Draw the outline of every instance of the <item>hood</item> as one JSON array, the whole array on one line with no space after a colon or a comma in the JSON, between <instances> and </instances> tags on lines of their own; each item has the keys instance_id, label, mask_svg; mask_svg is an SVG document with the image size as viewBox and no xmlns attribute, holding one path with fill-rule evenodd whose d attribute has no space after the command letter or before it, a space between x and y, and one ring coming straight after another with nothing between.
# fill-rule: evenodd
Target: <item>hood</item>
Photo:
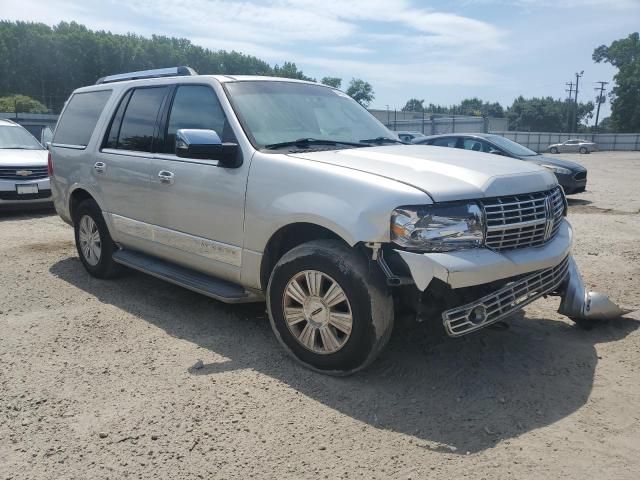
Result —
<instances>
[{"instance_id":1,"label":"hood","mask_svg":"<svg viewBox=\"0 0 640 480\"><path fill-rule=\"evenodd\" d=\"M47 150L32 150L10 149L0 149L0 167L12 166L21 167L47 166L48 153Z\"/></svg>"},{"instance_id":2,"label":"hood","mask_svg":"<svg viewBox=\"0 0 640 480\"><path fill-rule=\"evenodd\" d=\"M586 168L579 164L571 161L558 158L540 155L533 157L523 157L523 160L525 160L536 163L538 165L546 164L566 168L575 172L586 171Z\"/></svg>"},{"instance_id":3,"label":"hood","mask_svg":"<svg viewBox=\"0 0 640 480\"><path fill-rule=\"evenodd\" d=\"M548 170L534 164L496 155L458 149L419 145L394 145L390 146L356 148L333 151L325 151L288 154L293 157L320 162L357 170L395 180L422 190L437 202L500 196L548 190L557 185L556 177Z\"/></svg>"}]
</instances>

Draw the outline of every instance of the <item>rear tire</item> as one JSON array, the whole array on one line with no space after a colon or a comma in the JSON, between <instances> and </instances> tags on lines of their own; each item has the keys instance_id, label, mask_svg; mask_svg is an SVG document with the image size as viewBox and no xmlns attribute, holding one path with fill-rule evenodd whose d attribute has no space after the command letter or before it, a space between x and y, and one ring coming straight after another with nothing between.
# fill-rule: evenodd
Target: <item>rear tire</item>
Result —
<instances>
[{"instance_id":1,"label":"rear tire","mask_svg":"<svg viewBox=\"0 0 640 480\"><path fill-rule=\"evenodd\" d=\"M115 277L119 270L119 265L114 262L112 256L117 248L110 235L100 208L93 199L88 199L81 202L77 208L74 217L75 242L79 257L85 268L92 276L103 279Z\"/></svg>"},{"instance_id":2,"label":"rear tire","mask_svg":"<svg viewBox=\"0 0 640 480\"><path fill-rule=\"evenodd\" d=\"M557 154L558 153L558 149L556 147L552 147L551 149L550 147L550 153L555 154Z\"/></svg>"},{"instance_id":3,"label":"rear tire","mask_svg":"<svg viewBox=\"0 0 640 480\"><path fill-rule=\"evenodd\" d=\"M387 343L391 335L394 319L393 300L379 269L370 269L366 257L339 241L331 240L319 240L303 244L287 252L277 263L271 275L267 290L267 306L272 328L277 338L287 352L300 363L313 370L329 375L348 375L364 368L375 359Z\"/></svg>"}]
</instances>

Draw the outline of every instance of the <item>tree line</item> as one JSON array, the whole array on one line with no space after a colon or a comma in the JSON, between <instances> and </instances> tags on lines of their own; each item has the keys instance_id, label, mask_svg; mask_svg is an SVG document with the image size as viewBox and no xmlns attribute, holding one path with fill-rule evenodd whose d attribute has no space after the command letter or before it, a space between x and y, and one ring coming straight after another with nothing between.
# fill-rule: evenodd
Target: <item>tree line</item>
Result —
<instances>
[{"instance_id":1,"label":"tree line","mask_svg":"<svg viewBox=\"0 0 640 480\"><path fill-rule=\"evenodd\" d=\"M413 98L407 101L402 110L406 112L414 112L441 115L462 115L507 118L509 130L528 131L571 132L571 117L575 103L569 100L555 99L551 97L541 97L525 98L519 95L509 107L505 108L498 102L485 102L477 98L464 99L459 104L448 106L436 105L432 103L425 105L424 101ZM585 122L593 116L594 102L580 102L577 109L578 121ZM584 131L589 128L582 122L579 130Z\"/></svg>"},{"instance_id":2,"label":"tree line","mask_svg":"<svg viewBox=\"0 0 640 480\"><path fill-rule=\"evenodd\" d=\"M132 34L122 35L104 31L93 31L75 22L62 22L52 27L41 23L0 21L0 109L7 111L32 112L37 113L45 111L59 112L71 92L78 87L93 84L100 77L111 74L181 65L188 65L201 74L232 74L265 75L316 81L303 73L292 61L272 66L259 58L234 51L212 50L192 44L189 39L154 35L150 38ZM352 79L346 91L363 105L368 106L375 96L370 83L360 79ZM342 79L333 77L327 77L322 80L340 86Z\"/></svg>"}]
</instances>

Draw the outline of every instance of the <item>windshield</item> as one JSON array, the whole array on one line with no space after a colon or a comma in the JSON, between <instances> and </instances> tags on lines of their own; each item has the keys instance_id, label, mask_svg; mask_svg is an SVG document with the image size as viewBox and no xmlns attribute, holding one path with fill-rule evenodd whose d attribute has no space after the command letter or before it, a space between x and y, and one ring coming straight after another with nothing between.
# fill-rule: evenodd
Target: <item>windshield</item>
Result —
<instances>
[{"instance_id":1,"label":"windshield","mask_svg":"<svg viewBox=\"0 0 640 480\"><path fill-rule=\"evenodd\" d=\"M0 149L18 149L39 150L43 149L39 142L26 130L18 126L0 126Z\"/></svg>"},{"instance_id":2,"label":"windshield","mask_svg":"<svg viewBox=\"0 0 640 480\"><path fill-rule=\"evenodd\" d=\"M363 107L344 93L324 86L290 82L268 81L239 81L225 84L232 103L246 131L256 148L303 139L328 140L338 142L358 143L366 139L376 139L382 137L397 138Z\"/></svg>"},{"instance_id":3,"label":"windshield","mask_svg":"<svg viewBox=\"0 0 640 480\"><path fill-rule=\"evenodd\" d=\"M535 156L539 154L534 151L529 149L513 141L503 137L495 135L490 135L485 138L490 140L497 145L506 150L510 153L517 156Z\"/></svg>"}]
</instances>

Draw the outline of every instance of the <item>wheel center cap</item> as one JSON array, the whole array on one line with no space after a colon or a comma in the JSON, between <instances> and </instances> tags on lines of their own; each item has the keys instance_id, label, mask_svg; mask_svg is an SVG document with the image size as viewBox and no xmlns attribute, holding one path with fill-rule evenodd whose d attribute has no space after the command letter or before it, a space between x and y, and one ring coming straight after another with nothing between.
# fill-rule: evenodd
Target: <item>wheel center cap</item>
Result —
<instances>
[{"instance_id":1,"label":"wheel center cap","mask_svg":"<svg viewBox=\"0 0 640 480\"><path fill-rule=\"evenodd\" d=\"M322 300L316 297L309 297L305 302L303 308L306 319L315 326L322 326L328 324L328 310L322 301Z\"/></svg>"}]
</instances>

